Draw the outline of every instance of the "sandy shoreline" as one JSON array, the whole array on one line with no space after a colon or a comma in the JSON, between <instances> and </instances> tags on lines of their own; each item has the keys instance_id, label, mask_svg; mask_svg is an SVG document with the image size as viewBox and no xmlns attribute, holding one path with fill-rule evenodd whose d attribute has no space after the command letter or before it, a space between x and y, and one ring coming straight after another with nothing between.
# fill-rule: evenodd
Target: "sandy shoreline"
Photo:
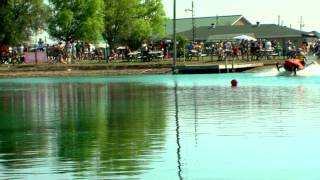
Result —
<instances>
[{"instance_id":1,"label":"sandy shoreline","mask_svg":"<svg viewBox=\"0 0 320 180\"><path fill-rule=\"evenodd\" d=\"M110 70L73 70L71 69L63 71L1 71L0 74L0 78L19 77L60 77L79 76L108 76L115 75L113 76L122 75L132 75L153 74L167 74L172 72L171 68L161 68L159 69L130 69Z\"/></svg>"},{"instance_id":2,"label":"sandy shoreline","mask_svg":"<svg viewBox=\"0 0 320 180\"><path fill-rule=\"evenodd\" d=\"M157 74L172 74L172 65L169 63L147 63L143 64L135 63L120 63L116 64L70 64L64 65L60 64L56 65L48 65L44 64L34 65L0 65L0 78L21 77L58 77L81 76L107 76L130 75ZM254 68L248 71L253 73L262 71L268 68L274 67L276 60L269 60L265 61L242 61L238 64L246 64L263 63L263 66L261 67ZM185 62L178 64L181 65L187 64L190 65L215 65L224 63L219 61L212 62L199 61L194 62Z\"/></svg>"}]
</instances>

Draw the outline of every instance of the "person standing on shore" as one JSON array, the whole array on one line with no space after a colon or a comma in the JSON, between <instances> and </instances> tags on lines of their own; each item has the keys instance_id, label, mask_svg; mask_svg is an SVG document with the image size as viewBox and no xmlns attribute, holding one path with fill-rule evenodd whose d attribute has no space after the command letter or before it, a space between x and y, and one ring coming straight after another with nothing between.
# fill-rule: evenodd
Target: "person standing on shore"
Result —
<instances>
[{"instance_id":1,"label":"person standing on shore","mask_svg":"<svg viewBox=\"0 0 320 180\"><path fill-rule=\"evenodd\" d=\"M57 56L58 62L62 63L66 63L64 61L64 47L62 43L63 42L59 42L55 47L57 54Z\"/></svg>"},{"instance_id":2,"label":"person standing on shore","mask_svg":"<svg viewBox=\"0 0 320 180\"><path fill-rule=\"evenodd\" d=\"M107 64L109 62L110 52L110 46L108 42L106 42L105 58Z\"/></svg>"},{"instance_id":3,"label":"person standing on shore","mask_svg":"<svg viewBox=\"0 0 320 180\"><path fill-rule=\"evenodd\" d=\"M76 60L77 58L80 62L81 58L81 46L79 41L78 40L75 46L76 54Z\"/></svg>"},{"instance_id":4,"label":"person standing on shore","mask_svg":"<svg viewBox=\"0 0 320 180\"><path fill-rule=\"evenodd\" d=\"M233 44L232 46L232 50L233 60L236 60L234 59L239 60L240 49L239 48L238 44Z\"/></svg>"},{"instance_id":5,"label":"person standing on shore","mask_svg":"<svg viewBox=\"0 0 320 180\"><path fill-rule=\"evenodd\" d=\"M142 52L142 56L143 60L148 60L149 59L148 54L148 50L149 52L148 46L145 40L142 44L141 48Z\"/></svg>"},{"instance_id":6,"label":"person standing on shore","mask_svg":"<svg viewBox=\"0 0 320 180\"><path fill-rule=\"evenodd\" d=\"M72 45L70 41L68 41L65 46L66 53L65 51L66 55L66 61L69 65L71 63L72 53Z\"/></svg>"},{"instance_id":7,"label":"person standing on shore","mask_svg":"<svg viewBox=\"0 0 320 180\"><path fill-rule=\"evenodd\" d=\"M39 37L38 46L38 50L43 51L44 51L44 42L41 37L40 39Z\"/></svg>"}]
</instances>

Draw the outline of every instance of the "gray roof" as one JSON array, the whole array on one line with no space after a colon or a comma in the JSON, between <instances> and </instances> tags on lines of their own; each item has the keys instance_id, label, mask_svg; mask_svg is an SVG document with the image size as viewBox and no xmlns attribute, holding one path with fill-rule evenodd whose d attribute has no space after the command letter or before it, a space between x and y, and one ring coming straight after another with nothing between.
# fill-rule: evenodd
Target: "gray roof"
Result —
<instances>
[{"instance_id":1,"label":"gray roof","mask_svg":"<svg viewBox=\"0 0 320 180\"><path fill-rule=\"evenodd\" d=\"M216 27L217 26L231 26L233 25L240 20L243 19L249 24L251 24L250 22L241 15L230 15L226 16L221 16L201 17L195 17L194 19L195 27L209 26L214 23ZM187 31L192 29L192 18L182 18L176 20L176 31L177 33ZM170 35L171 34L173 33L173 21L172 19L168 19L166 23L166 34Z\"/></svg>"},{"instance_id":2,"label":"gray roof","mask_svg":"<svg viewBox=\"0 0 320 180\"><path fill-rule=\"evenodd\" d=\"M288 38L301 37L308 34L308 32L301 31L294 29L282 26L280 26L273 24L262 24L260 25L256 25L234 26L218 26L214 28L210 28L209 26L204 27L200 27L196 29L195 38L197 40L209 40L209 39L213 40L211 36L221 36L223 40L224 39L228 37L231 38L230 34L233 35L245 34L247 35L251 34L251 37L253 34L255 38L261 39L284 38ZM183 32L178 34L183 35L190 39L192 39L192 30L191 30Z\"/></svg>"}]
</instances>

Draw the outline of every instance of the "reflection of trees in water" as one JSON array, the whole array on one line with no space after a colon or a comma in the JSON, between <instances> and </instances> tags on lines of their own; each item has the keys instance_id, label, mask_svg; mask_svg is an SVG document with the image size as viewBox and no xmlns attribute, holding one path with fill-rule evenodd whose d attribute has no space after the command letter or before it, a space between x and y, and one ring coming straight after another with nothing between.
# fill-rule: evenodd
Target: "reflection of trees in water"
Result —
<instances>
[{"instance_id":1,"label":"reflection of trees in water","mask_svg":"<svg viewBox=\"0 0 320 180\"><path fill-rule=\"evenodd\" d=\"M125 175L136 174L141 168L145 168L148 160L145 156L150 155L159 149L164 140L165 116L163 113L164 96L159 93L159 87L146 87L134 84L128 84L124 83L118 84L117 83L106 85L80 85L67 91L62 86L59 95L68 100L59 107L64 107L61 110L62 117L60 125L61 129L58 140L58 155L62 161L77 161L76 171L83 171L91 167L93 162L98 168L99 175L112 173Z\"/></svg>"},{"instance_id":2,"label":"reflection of trees in water","mask_svg":"<svg viewBox=\"0 0 320 180\"><path fill-rule=\"evenodd\" d=\"M1 162L8 167L17 168L20 164L22 169L32 165L32 159L39 157L58 157L60 161L56 162L55 166L57 172L63 171L60 167L66 162L74 162L73 169L80 176L90 170L101 175L116 173L125 175L136 174L148 165L149 159L153 154L161 150L165 139L164 134L166 124L164 110L165 96L160 92L162 87L154 87L123 83L103 84L86 84L65 83L61 84L10 85L7 91L2 91L0 97L0 154L5 155L0 158L8 161ZM15 92L14 89L22 89Z\"/></svg>"},{"instance_id":3,"label":"reflection of trees in water","mask_svg":"<svg viewBox=\"0 0 320 180\"><path fill-rule=\"evenodd\" d=\"M10 168L27 168L28 166L32 166L32 161L36 158L47 157L47 149L48 137L43 135L47 133L45 118L45 116L42 112L45 107L46 103L45 101L46 91L39 91L36 89L41 89L41 86L18 85L6 84L6 90L2 90L0 94L0 152L3 156L1 158L8 161L3 161L4 165ZM27 90L32 88L32 91Z\"/></svg>"},{"instance_id":4,"label":"reflection of trees in water","mask_svg":"<svg viewBox=\"0 0 320 180\"><path fill-rule=\"evenodd\" d=\"M164 134L166 124L164 110L164 95L160 93L161 87L141 86L133 84L110 84L108 88L110 92L109 113L109 118L107 124L106 138L109 143L108 144L104 143L101 153L101 158L104 169L103 172L120 171L136 174L136 170L140 168L146 168L149 160L148 160L147 155L152 155L153 150L159 151L165 139Z\"/></svg>"}]
</instances>

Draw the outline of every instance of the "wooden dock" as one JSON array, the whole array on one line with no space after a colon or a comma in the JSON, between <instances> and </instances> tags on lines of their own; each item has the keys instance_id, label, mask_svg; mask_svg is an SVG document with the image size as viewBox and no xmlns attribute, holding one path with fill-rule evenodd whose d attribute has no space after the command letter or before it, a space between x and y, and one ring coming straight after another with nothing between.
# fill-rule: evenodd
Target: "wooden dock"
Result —
<instances>
[{"instance_id":1,"label":"wooden dock","mask_svg":"<svg viewBox=\"0 0 320 180\"><path fill-rule=\"evenodd\" d=\"M262 63L248 63L244 64L226 64L228 65L222 64L217 64L197 65L182 65L176 66L175 72L177 73L186 74L194 74L213 73L222 73L241 72L252 69L258 67L264 66L264 64Z\"/></svg>"}]
</instances>

